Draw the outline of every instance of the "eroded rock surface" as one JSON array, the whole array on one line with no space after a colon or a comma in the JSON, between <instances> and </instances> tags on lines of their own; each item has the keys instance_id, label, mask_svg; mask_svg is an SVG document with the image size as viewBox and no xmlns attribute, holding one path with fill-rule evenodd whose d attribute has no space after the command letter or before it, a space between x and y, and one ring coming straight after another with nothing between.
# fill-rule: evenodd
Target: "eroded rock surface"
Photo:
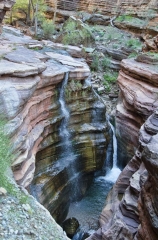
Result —
<instances>
[{"instance_id":1,"label":"eroded rock surface","mask_svg":"<svg viewBox=\"0 0 158 240\"><path fill-rule=\"evenodd\" d=\"M74 11L84 11L89 12L100 11L103 13L111 13L111 12L115 13L118 11L122 10L127 10L127 7L129 12L134 9L136 11L140 11L150 7L151 8L156 8L157 6L157 1L155 0L150 0L148 1L144 0L140 2L139 2L136 0L131 0L133 1L128 0L122 1L124 0L111 0L113 1L105 0L101 0L93 1L95 0L85 2L84 0L78 1L76 0L72 1L68 0L64 1L63 0L59 0L58 3L58 8L63 10ZM55 6L56 1L53 1L47 0L45 1L49 4L48 5L54 8Z\"/></svg>"},{"instance_id":2,"label":"eroded rock surface","mask_svg":"<svg viewBox=\"0 0 158 240\"><path fill-rule=\"evenodd\" d=\"M40 42L28 38L24 36L14 36L12 45L10 33L5 33L4 44L10 47L5 51L2 47L3 54L0 63L0 113L7 117L9 121L6 128L11 137L13 144L13 150L16 154L12 164L14 176L18 184L24 187L28 187L32 195L47 208L57 221L61 222L65 217L71 200L75 198L81 198L92 180L94 172L102 168L106 153L106 147L108 143L108 127L106 123L105 111L105 106L99 102L92 90L90 85L86 83L86 79L89 77L90 73L89 67L83 59L79 58L73 58L63 50L64 55L54 49L54 45L47 41L42 41L43 48L40 53L38 51L26 49L32 45L36 46ZM62 88L62 84L66 76L68 76L68 82L64 89L65 103L67 106L70 116L66 126L70 139L71 144L66 145L73 151L70 155L63 150L66 143L62 137L62 131L66 130L62 127L65 117L62 111L63 104L59 101ZM75 48L69 47L75 56L79 52L79 48ZM18 44L14 45L17 39ZM70 161L72 157L74 161ZM24 44L21 44L23 40Z\"/></svg>"},{"instance_id":3,"label":"eroded rock surface","mask_svg":"<svg viewBox=\"0 0 158 240\"><path fill-rule=\"evenodd\" d=\"M133 155L138 145L138 132L141 126L147 118L151 115L153 111L157 109L158 105L158 86L157 82L158 76L158 69L157 65L153 65L140 62L136 61L133 59L127 59L122 61L121 70L118 77L118 82L120 89L120 98L119 96L120 101L118 103L116 113L116 128L118 140L119 148L120 148L119 155L119 159L123 161L124 166Z\"/></svg>"},{"instance_id":4,"label":"eroded rock surface","mask_svg":"<svg viewBox=\"0 0 158 240\"><path fill-rule=\"evenodd\" d=\"M102 227L94 234L87 239L108 239L112 240L116 239L120 240L122 239L147 240L149 239L156 240L158 236L158 228L157 221L158 217L157 194L157 176L158 142L158 114L156 110L146 121L141 128L139 134L139 140L140 144L134 156L122 172L119 177L111 192L110 192L106 201L106 205L102 212L100 219L100 223Z\"/></svg>"}]
</instances>

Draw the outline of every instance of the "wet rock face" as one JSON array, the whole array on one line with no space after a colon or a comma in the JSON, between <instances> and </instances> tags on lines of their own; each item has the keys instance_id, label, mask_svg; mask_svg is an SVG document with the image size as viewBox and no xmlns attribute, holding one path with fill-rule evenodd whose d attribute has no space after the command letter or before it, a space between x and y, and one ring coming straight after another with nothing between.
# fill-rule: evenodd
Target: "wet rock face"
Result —
<instances>
[{"instance_id":1,"label":"wet rock face","mask_svg":"<svg viewBox=\"0 0 158 240\"><path fill-rule=\"evenodd\" d=\"M16 42L25 43L29 46L39 44L39 42L28 37L22 36L13 36L6 32L4 41L11 47L6 50L0 62L0 114L2 114L8 119L7 130L11 137L13 144L13 150L16 154L12 164L13 173L18 184L29 189L31 194L37 198L50 212L58 222L62 222L67 213L70 201L81 198L92 180L94 172L102 168L106 153L106 147L108 143L108 128L106 124L105 107L94 95L90 85L85 82L90 73L89 66L81 59L77 59L67 55L63 55L53 51L51 47L42 53L32 50L30 50L23 46L11 46ZM64 115L60 98L62 90L62 83L68 75L68 82L64 89L64 101L69 113L69 119ZM70 151L65 150L65 146L70 148ZM46 48L47 41L42 46ZM65 123L67 128L61 128ZM67 131L69 138L65 133ZM73 53L77 50L73 49Z\"/></svg>"},{"instance_id":2,"label":"wet rock face","mask_svg":"<svg viewBox=\"0 0 158 240\"><path fill-rule=\"evenodd\" d=\"M121 68L118 78L118 82L120 89L120 100L117 106L116 115L116 128L118 140L119 154L119 158L122 162L122 166L126 165L133 155L138 145L138 133L141 126L144 122L158 106L158 94L157 96L158 86L157 82L158 74L158 69L157 65L153 65L140 62L136 61L133 59L127 59L122 61Z\"/></svg>"},{"instance_id":3,"label":"wet rock face","mask_svg":"<svg viewBox=\"0 0 158 240\"><path fill-rule=\"evenodd\" d=\"M90 88L81 82L77 81L77 84L74 79L69 81L65 90L65 100L70 113L70 119L67 128L70 134L70 144L65 154L64 144L67 144L62 141L60 134L61 134L61 127L63 119L61 118L60 111L60 105L57 105L58 109L54 113L54 123L51 124L51 134L45 137L43 143L41 143L41 149L36 156L36 165L34 179L30 187L31 192L51 213L58 223L61 223L66 216L70 202L82 198L92 179L94 171L101 169L106 155L106 149L108 136L105 115L105 107L101 103L97 102ZM57 94L56 101L58 103L59 96ZM60 85L58 90L60 92Z\"/></svg>"},{"instance_id":4,"label":"wet rock face","mask_svg":"<svg viewBox=\"0 0 158 240\"><path fill-rule=\"evenodd\" d=\"M70 218L66 220L63 222L63 230L68 234L66 235L72 238L75 234L77 230L79 227L79 223L77 219L75 218Z\"/></svg>"},{"instance_id":5,"label":"wet rock face","mask_svg":"<svg viewBox=\"0 0 158 240\"><path fill-rule=\"evenodd\" d=\"M150 239L157 240L158 236L158 223L157 225L158 217L157 213L158 211L157 200L158 192L157 188L158 174L157 168L158 150L158 114L156 110L145 122L141 128L139 134L139 140L140 144L134 156L122 172L112 190L109 194L106 201L106 205L102 212L100 219L101 228L95 233L87 239L108 239L112 240L117 239L121 240L122 239L146 240Z\"/></svg>"},{"instance_id":6,"label":"wet rock face","mask_svg":"<svg viewBox=\"0 0 158 240\"><path fill-rule=\"evenodd\" d=\"M158 69L156 65L151 65L130 59L122 60L122 68L119 74L118 81L120 88L120 100L117 106L116 117L116 127L119 143L124 145L124 152L122 152L122 156L126 156L124 154L130 153L127 157L135 153L120 175L112 190L107 197L105 206L100 217L100 221L101 229L87 239L122 239L147 240L151 239L156 240L158 237L158 226L157 222L158 216L157 198L158 194L157 189L157 170L158 148L158 114L157 110L158 98L157 94L158 90L157 80L158 78Z\"/></svg>"},{"instance_id":7,"label":"wet rock face","mask_svg":"<svg viewBox=\"0 0 158 240\"><path fill-rule=\"evenodd\" d=\"M15 0L1 0L0 3L0 35L1 33L1 24L5 15L6 11L10 10L13 5L15 2Z\"/></svg>"}]
</instances>

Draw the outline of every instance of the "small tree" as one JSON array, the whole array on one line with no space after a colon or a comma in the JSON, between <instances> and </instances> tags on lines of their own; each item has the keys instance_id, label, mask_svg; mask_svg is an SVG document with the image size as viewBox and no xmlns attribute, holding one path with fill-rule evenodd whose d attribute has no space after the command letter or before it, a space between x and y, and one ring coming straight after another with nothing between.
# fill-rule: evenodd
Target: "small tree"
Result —
<instances>
[{"instance_id":1,"label":"small tree","mask_svg":"<svg viewBox=\"0 0 158 240\"><path fill-rule=\"evenodd\" d=\"M54 0L55 4L54 11L53 24L55 24L57 11L58 5L58 0Z\"/></svg>"},{"instance_id":2,"label":"small tree","mask_svg":"<svg viewBox=\"0 0 158 240\"><path fill-rule=\"evenodd\" d=\"M10 12L10 24L14 23L13 22L13 18L14 16L17 12L18 11L20 10L21 11L26 15L26 19L27 19L28 11L28 2L29 4L28 0L16 0L16 2L13 6Z\"/></svg>"}]
</instances>

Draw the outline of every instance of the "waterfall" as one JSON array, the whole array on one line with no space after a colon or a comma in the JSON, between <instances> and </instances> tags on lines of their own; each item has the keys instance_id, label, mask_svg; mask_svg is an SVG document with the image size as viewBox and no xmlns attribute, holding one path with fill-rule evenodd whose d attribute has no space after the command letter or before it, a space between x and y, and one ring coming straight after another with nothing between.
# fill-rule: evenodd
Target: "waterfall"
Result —
<instances>
[{"instance_id":1,"label":"waterfall","mask_svg":"<svg viewBox=\"0 0 158 240\"><path fill-rule=\"evenodd\" d=\"M78 155L74 153L71 139L71 135L69 129L68 130L68 125L70 118L70 113L68 108L66 104L65 97L65 89L67 85L69 76L69 72L65 72L65 77L62 84L59 97L59 101L61 106L61 113L63 117L63 119L60 127L59 132L61 139L61 146L62 146L60 155L59 159L56 164L56 166L59 166L59 168L66 168L69 180L71 179L72 183L72 189L71 200L73 200L76 198L77 198L79 190L79 181L78 183L79 172L77 172L76 165L76 160L78 156Z\"/></svg>"},{"instance_id":2,"label":"waterfall","mask_svg":"<svg viewBox=\"0 0 158 240\"><path fill-rule=\"evenodd\" d=\"M76 156L73 151L72 144L70 137L71 137L70 134L68 127L69 120L70 118L70 114L68 109L66 105L65 98L65 87L66 87L68 82L69 74L70 73L66 72L65 75L60 91L59 102L60 102L61 110L62 117L63 117L61 125L59 130L59 134L61 139L61 149L58 160L54 166L55 170L60 169L60 171L66 167L67 168L68 176L69 174L70 178L75 177L76 172L75 169L74 164L73 164L76 157Z\"/></svg>"},{"instance_id":3,"label":"waterfall","mask_svg":"<svg viewBox=\"0 0 158 240\"><path fill-rule=\"evenodd\" d=\"M62 139L66 144L66 146L70 145L70 141L69 139L70 135L68 129L67 130L68 125L69 117L70 119L70 114L66 106L64 92L65 94L65 88L68 82L69 73L67 71L65 75L65 76L60 92L59 100L61 107L61 111L64 118L60 129L60 135Z\"/></svg>"},{"instance_id":4,"label":"waterfall","mask_svg":"<svg viewBox=\"0 0 158 240\"><path fill-rule=\"evenodd\" d=\"M113 151L112 162L113 160L112 168L110 171L109 169L105 177L105 180L113 182L117 182L116 181L121 171L117 166L117 140L116 138L114 126L110 123L109 119L107 117L107 120L112 132L112 137Z\"/></svg>"},{"instance_id":5,"label":"waterfall","mask_svg":"<svg viewBox=\"0 0 158 240\"><path fill-rule=\"evenodd\" d=\"M106 173L105 177L98 177L98 180L101 180L103 178L107 181L109 181L115 183L118 177L121 172L121 171L117 166L117 140L116 138L114 126L110 123L109 118L107 115L107 121L109 125L112 132L112 137L113 151L112 162L113 160L112 165L112 169L109 169L109 168L106 164L107 168L105 169ZM105 106L105 102L104 101L97 93L93 88L89 78L86 79L86 84L92 87L92 90L93 92L100 102L102 102ZM109 154L107 151L107 155ZM108 151L109 147L107 150Z\"/></svg>"}]
</instances>

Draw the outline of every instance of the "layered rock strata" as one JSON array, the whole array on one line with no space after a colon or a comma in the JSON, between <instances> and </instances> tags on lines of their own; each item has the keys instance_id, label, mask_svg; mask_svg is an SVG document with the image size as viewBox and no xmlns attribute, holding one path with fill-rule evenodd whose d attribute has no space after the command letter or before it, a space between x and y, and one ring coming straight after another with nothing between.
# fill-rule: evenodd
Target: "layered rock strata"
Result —
<instances>
[{"instance_id":1,"label":"layered rock strata","mask_svg":"<svg viewBox=\"0 0 158 240\"><path fill-rule=\"evenodd\" d=\"M100 219L100 223L102 227L94 234L87 239L108 239L113 240L117 239L119 240L123 239L132 240L146 240L150 239L155 240L158 238L158 228L157 221L158 217L157 196L157 176L158 142L158 114L156 110L146 121L141 128L139 134L139 140L140 144L134 156L122 172L112 190L109 194L106 201L106 205L102 212Z\"/></svg>"},{"instance_id":2,"label":"layered rock strata","mask_svg":"<svg viewBox=\"0 0 158 240\"><path fill-rule=\"evenodd\" d=\"M140 12L149 8L153 8L153 9L158 7L157 2L156 0L150 0L148 1L144 0L140 2L139 2L135 0L124 0L126 1L120 0L115 0L111 1L107 0L99 0L95 1L93 0L87 1L79 0L81 1L75 0L71 1L69 0L63 1L65 0L58 0L57 4L58 8L59 9L71 11L83 11L90 12L99 11L103 13L112 13L110 12L116 13L116 12L121 10L130 12L132 10ZM54 8L56 4L56 1L54 1L46 0L49 6Z\"/></svg>"},{"instance_id":3,"label":"layered rock strata","mask_svg":"<svg viewBox=\"0 0 158 240\"><path fill-rule=\"evenodd\" d=\"M14 43L13 48L10 47L7 54L3 52L3 57L0 61L0 113L9 120L6 128L12 139L15 158L12 164L13 173L18 184L24 187L29 187L31 194L37 198L50 212L58 222L61 222L66 215L70 202L74 199L82 197L93 177L94 172L102 168L105 158L108 141L108 127L106 123L105 110L105 106L95 97L90 85L85 81L90 74L89 68L83 59L72 58L68 53L63 50L64 55L61 54L49 47L45 52L43 47L43 53L28 49L23 46L19 46L23 41L29 47L38 45L39 41L34 41L26 37L21 37L15 36L11 38ZM69 135L68 144L63 139L62 134L65 130L63 126L66 116L63 115L62 104L59 100L62 86L65 76L68 76L68 83L64 89L65 104L70 116L66 124L66 130ZM5 43L10 43L10 34L6 34ZM65 144L71 151L68 152L63 149ZM48 43L50 47L50 42L44 41L43 46ZM18 45L14 45L18 40ZM70 48L73 52L76 50Z\"/></svg>"},{"instance_id":4,"label":"layered rock strata","mask_svg":"<svg viewBox=\"0 0 158 240\"><path fill-rule=\"evenodd\" d=\"M138 132L141 126L144 122L158 106L158 86L157 82L158 74L158 70L157 65L153 65L140 62L131 59L127 59L122 61L121 66L121 70L118 77L118 82L120 89L120 95L119 100L116 111L116 132L118 140L119 154L119 161L122 161L121 165L124 166L130 160L134 153L138 145Z\"/></svg>"}]
</instances>

